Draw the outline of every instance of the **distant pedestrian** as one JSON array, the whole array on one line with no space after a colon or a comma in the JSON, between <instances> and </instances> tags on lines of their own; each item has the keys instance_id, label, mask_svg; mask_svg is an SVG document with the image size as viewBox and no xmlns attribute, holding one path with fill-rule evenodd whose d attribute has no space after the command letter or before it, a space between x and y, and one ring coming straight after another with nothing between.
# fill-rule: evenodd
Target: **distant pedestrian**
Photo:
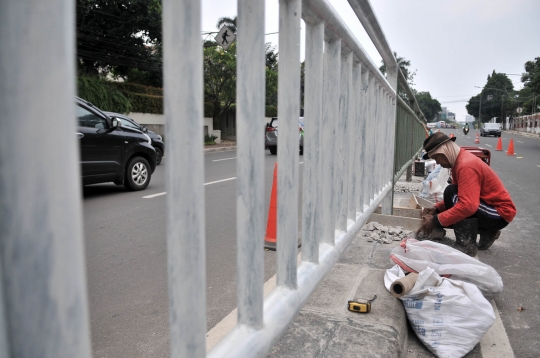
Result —
<instances>
[{"instance_id":1,"label":"distant pedestrian","mask_svg":"<svg viewBox=\"0 0 540 358\"><path fill-rule=\"evenodd\" d=\"M500 230L504 228L512 221L516 214L516 208L508 192L500 179L490 166L468 151L455 144L456 137L450 138L445 133L436 133L424 140L423 147L426 153L422 159L433 159L444 168L451 169L452 177L452 184L447 186L444 192L444 200L438 203L432 208L424 210L422 214L423 223L418 231L419 236L421 232L429 236L434 228L453 228L456 236L456 241L453 247L471 256L475 256L478 249L483 250L488 249L501 234ZM479 233L480 239L477 246L476 240Z\"/></svg>"}]
</instances>

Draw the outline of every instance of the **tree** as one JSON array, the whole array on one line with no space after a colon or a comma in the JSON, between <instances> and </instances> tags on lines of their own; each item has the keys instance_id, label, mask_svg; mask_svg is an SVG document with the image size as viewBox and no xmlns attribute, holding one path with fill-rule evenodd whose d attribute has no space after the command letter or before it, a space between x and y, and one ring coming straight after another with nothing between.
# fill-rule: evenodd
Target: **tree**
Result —
<instances>
[{"instance_id":1,"label":"tree","mask_svg":"<svg viewBox=\"0 0 540 358\"><path fill-rule=\"evenodd\" d=\"M442 110L440 102L436 99L432 98L430 92L419 92L415 94L417 102L422 112L427 120L430 121L436 118L438 114Z\"/></svg>"},{"instance_id":2,"label":"tree","mask_svg":"<svg viewBox=\"0 0 540 358\"><path fill-rule=\"evenodd\" d=\"M523 93L521 93L521 98L530 97L523 102L523 114L527 114L536 113L538 106L540 94L540 57L536 57L534 61L527 61L524 66L526 72L522 76L521 80L524 84Z\"/></svg>"},{"instance_id":3,"label":"tree","mask_svg":"<svg viewBox=\"0 0 540 358\"><path fill-rule=\"evenodd\" d=\"M220 129L220 118L223 113L230 108L236 99L236 45L234 42L226 51L219 47L214 47L204 48L204 84L205 102L211 102L213 105L213 123L214 129Z\"/></svg>"},{"instance_id":4,"label":"tree","mask_svg":"<svg viewBox=\"0 0 540 358\"><path fill-rule=\"evenodd\" d=\"M125 76L132 68L157 73L161 76L161 61L160 48L162 41L162 24L161 15L162 9L160 0L77 0L77 22L76 33L78 65L81 72L94 75L108 73L112 71L119 76Z\"/></svg>"},{"instance_id":5,"label":"tree","mask_svg":"<svg viewBox=\"0 0 540 358\"><path fill-rule=\"evenodd\" d=\"M515 100L513 90L513 84L506 74L502 73L498 73L494 70L491 75L488 75L486 83L479 95L471 97L466 107L469 114L477 117L480 110L480 101L481 103L481 115L480 122L486 122L495 117L504 118L504 107L508 108Z\"/></svg>"},{"instance_id":6,"label":"tree","mask_svg":"<svg viewBox=\"0 0 540 358\"><path fill-rule=\"evenodd\" d=\"M235 18L225 17L221 17L218 21L216 25L217 29L220 30L223 26L227 26L228 27L235 33L237 32L237 16L233 17Z\"/></svg>"},{"instance_id":7,"label":"tree","mask_svg":"<svg viewBox=\"0 0 540 358\"><path fill-rule=\"evenodd\" d=\"M398 65L398 66L401 70L407 82L411 88L415 85L413 81L416 74L416 70L412 73L409 68L410 68L411 64L409 60L407 60L403 57L398 56L398 55L394 50L394 56ZM381 67L379 69L385 76L387 68L385 63L383 59Z\"/></svg>"}]
</instances>

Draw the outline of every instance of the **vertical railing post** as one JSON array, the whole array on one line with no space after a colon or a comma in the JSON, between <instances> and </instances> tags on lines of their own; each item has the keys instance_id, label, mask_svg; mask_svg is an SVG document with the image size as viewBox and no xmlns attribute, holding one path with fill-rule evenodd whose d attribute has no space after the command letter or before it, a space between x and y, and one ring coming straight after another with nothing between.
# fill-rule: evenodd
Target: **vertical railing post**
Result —
<instances>
[{"instance_id":1,"label":"vertical railing post","mask_svg":"<svg viewBox=\"0 0 540 358\"><path fill-rule=\"evenodd\" d=\"M322 184L322 213L323 231L322 242L328 243L333 245L335 236L335 196L333 192L335 171L335 162L334 158L336 135L336 122L339 115L339 100L341 56L341 39L325 42L324 67L323 115L322 136L322 160L321 164Z\"/></svg>"},{"instance_id":2,"label":"vertical railing post","mask_svg":"<svg viewBox=\"0 0 540 358\"><path fill-rule=\"evenodd\" d=\"M296 288L298 234L298 224L299 144L300 90L300 34L301 0L279 0L279 27L280 65L278 71L278 104L279 132L278 161L280 165L278 172L278 215L277 234L278 238L277 251L278 260L277 267L277 285Z\"/></svg>"},{"instance_id":3,"label":"vertical railing post","mask_svg":"<svg viewBox=\"0 0 540 358\"><path fill-rule=\"evenodd\" d=\"M264 148L263 137L253 135L261 130L260 122L253 119L264 117L265 91L265 79L264 0L238 0L238 27L248 30L238 32L237 53L237 107L236 111L237 131L237 242L237 282L238 322L254 328L261 328L263 324L264 242Z\"/></svg>"},{"instance_id":4,"label":"vertical railing post","mask_svg":"<svg viewBox=\"0 0 540 358\"><path fill-rule=\"evenodd\" d=\"M358 179L363 174L361 156L362 145L363 143L361 125L361 118L360 113L362 106L361 93L362 95L361 82L361 64L354 61L352 75L352 88L350 100L351 106L350 124L351 129L349 161L349 203L347 215L348 219L356 221L357 212L361 211L359 203L360 201L360 190Z\"/></svg>"},{"instance_id":5,"label":"vertical railing post","mask_svg":"<svg viewBox=\"0 0 540 358\"><path fill-rule=\"evenodd\" d=\"M374 197L375 192L373 188L375 164L375 136L376 130L373 110L374 88L374 76L367 70L366 77L367 89L365 95L366 100L365 109L366 133L370 133L366 137L365 164L364 176L365 180L365 205L369 206Z\"/></svg>"},{"instance_id":6,"label":"vertical railing post","mask_svg":"<svg viewBox=\"0 0 540 358\"><path fill-rule=\"evenodd\" d=\"M168 264L170 330L171 357L204 357L206 353L206 281L204 187L203 142L203 53L200 34L201 28L201 6L199 1L183 0L163 0L164 69L164 97L168 153L166 158L167 218L167 242Z\"/></svg>"},{"instance_id":7,"label":"vertical railing post","mask_svg":"<svg viewBox=\"0 0 540 358\"><path fill-rule=\"evenodd\" d=\"M388 140L389 145L391 145L391 150L389 160L393 160L397 142L396 139L397 104L397 100L394 96L398 96L398 74L399 68L395 68L387 67L387 80L392 88L395 90L395 95L391 98L390 127L390 134ZM393 212L394 190L392 189L382 203L382 213L390 216ZM393 185L394 175L394 165L389 165L385 173L385 178L389 178Z\"/></svg>"},{"instance_id":8,"label":"vertical railing post","mask_svg":"<svg viewBox=\"0 0 540 358\"><path fill-rule=\"evenodd\" d=\"M352 70L353 54L350 52L341 58L340 89L338 128L336 142L336 152L337 174L335 180L335 186L337 202L336 221L336 229L343 231L347 231L347 225L348 191L349 145L349 133L351 129L349 126L350 110L350 96L352 92Z\"/></svg>"},{"instance_id":9,"label":"vertical railing post","mask_svg":"<svg viewBox=\"0 0 540 358\"><path fill-rule=\"evenodd\" d=\"M80 158L76 136L75 85L76 81L75 56L75 2L66 0L25 0L11 1L0 1L0 274L0 357L91 357L90 329L87 294L82 216Z\"/></svg>"},{"instance_id":10,"label":"vertical railing post","mask_svg":"<svg viewBox=\"0 0 540 358\"><path fill-rule=\"evenodd\" d=\"M360 65L358 77L359 75L358 89L356 90L358 94L358 105L357 114L359 122L359 140L360 140L358 160L356 162L359 167L357 181L358 192L356 210L358 212L364 212L364 205L366 205L366 189L365 191L366 182L365 178L367 177L366 164L367 157L366 152L367 149L366 144L367 143L366 126L367 121L366 116L366 101L367 85L368 81L367 77L369 73L362 65Z\"/></svg>"},{"instance_id":11,"label":"vertical railing post","mask_svg":"<svg viewBox=\"0 0 540 358\"><path fill-rule=\"evenodd\" d=\"M317 263L319 258L319 239L322 235L320 190L321 192L321 162L322 140L323 90L324 44L324 22L314 24L306 23L305 77L305 119L304 148L303 205L302 236L302 260Z\"/></svg>"}]
</instances>

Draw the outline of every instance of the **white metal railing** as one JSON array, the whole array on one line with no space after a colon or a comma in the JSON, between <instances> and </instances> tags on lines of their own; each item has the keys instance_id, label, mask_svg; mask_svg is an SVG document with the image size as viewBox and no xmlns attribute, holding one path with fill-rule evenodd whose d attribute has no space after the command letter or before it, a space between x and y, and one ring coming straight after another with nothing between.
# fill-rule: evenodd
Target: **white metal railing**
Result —
<instances>
[{"instance_id":1,"label":"white metal railing","mask_svg":"<svg viewBox=\"0 0 540 358\"><path fill-rule=\"evenodd\" d=\"M388 65L388 81L378 70L355 37L326 0L280 0L280 27L279 104L280 130L278 188L277 286L267 297L263 297L264 179L264 146L257 118L264 116L265 49L263 0L239 0L237 63L237 140L238 324L208 355L214 357L264 356L281 335L378 205L383 204L383 212L391 211L396 110L397 66L367 0L349 0ZM74 0L0 0L0 278L0 357L91 357L91 353L82 230L80 177L75 134ZM172 357L206 357L206 336L204 174L202 139L203 117L203 86L200 0L163 0L165 109L168 152L166 159L168 272L170 312L170 344ZM306 22L305 130L301 264L297 265L299 175L298 156L298 132L301 17Z\"/></svg>"}]
</instances>

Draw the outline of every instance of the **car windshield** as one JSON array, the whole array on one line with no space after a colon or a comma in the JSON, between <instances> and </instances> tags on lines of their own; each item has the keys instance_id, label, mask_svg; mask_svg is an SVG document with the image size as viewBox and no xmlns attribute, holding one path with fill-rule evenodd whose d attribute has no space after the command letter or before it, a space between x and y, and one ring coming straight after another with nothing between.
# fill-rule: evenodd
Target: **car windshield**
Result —
<instances>
[{"instance_id":1,"label":"car windshield","mask_svg":"<svg viewBox=\"0 0 540 358\"><path fill-rule=\"evenodd\" d=\"M486 123L485 126L486 129L499 129L499 125L496 123Z\"/></svg>"}]
</instances>

